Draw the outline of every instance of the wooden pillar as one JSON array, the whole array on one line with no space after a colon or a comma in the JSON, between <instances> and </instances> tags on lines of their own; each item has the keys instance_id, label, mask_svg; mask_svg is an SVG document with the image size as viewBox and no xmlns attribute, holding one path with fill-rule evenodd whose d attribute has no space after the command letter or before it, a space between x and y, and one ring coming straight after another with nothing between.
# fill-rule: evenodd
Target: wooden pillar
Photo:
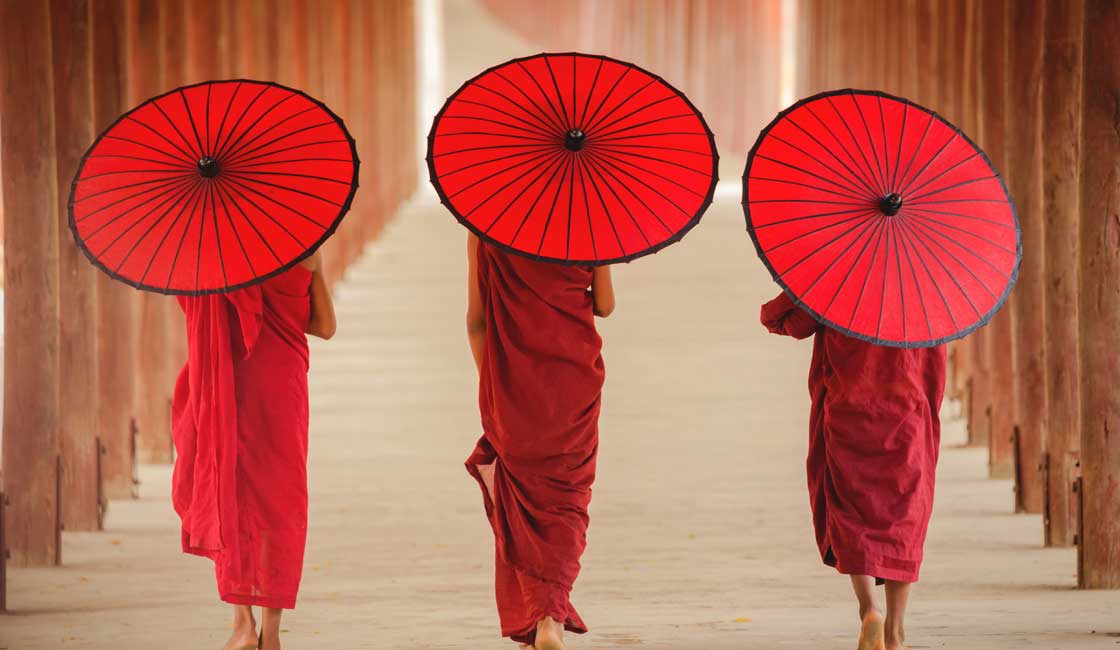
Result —
<instances>
[{"instance_id":1,"label":"wooden pillar","mask_svg":"<svg viewBox=\"0 0 1120 650\"><path fill-rule=\"evenodd\" d=\"M1081 393L1081 438L1084 516L1079 583L1086 588L1120 588L1120 433L1120 393L1115 385L1120 373L1120 355L1116 346L1116 335L1120 328L1120 218L1120 132L1117 128L1117 101L1120 91L1120 7L1114 0L1086 0L1083 61L1082 114L1080 256L1080 356L1083 381Z\"/></svg>"},{"instance_id":2,"label":"wooden pillar","mask_svg":"<svg viewBox=\"0 0 1120 650\"><path fill-rule=\"evenodd\" d=\"M1014 330L1016 394L1016 512L1042 513L1043 493L1039 466L1046 428L1046 404L1045 277L1045 240L1042 208L1041 87L1043 30L1045 7L1043 0L1015 0L1009 4L1009 33L1016 35L1010 41L1006 112L1009 131L1015 135L1007 139L1007 182L1016 204L1022 232L1023 256L1017 285L1010 303Z\"/></svg>"},{"instance_id":3,"label":"wooden pillar","mask_svg":"<svg viewBox=\"0 0 1120 650\"><path fill-rule=\"evenodd\" d=\"M1084 27L1084 0L1048 0L1046 11L1045 44L1042 83L1043 87L1042 112L1047 134L1044 139L1043 166L1045 231L1046 235L1046 284L1045 299L1047 362L1048 425L1043 466L1046 485L1044 516L1046 545L1064 547L1073 545L1076 526L1072 487L1076 469L1076 456L1080 446L1078 328L1078 258L1080 193L1079 172L1080 163L1082 43Z\"/></svg>"},{"instance_id":4,"label":"wooden pillar","mask_svg":"<svg viewBox=\"0 0 1120 650\"><path fill-rule=\"evenodd\" d=\"M168 402L173 387L169 385L170 341L168 331L168 297L143 290L137 294L137 327L133 343L135 370L134 399L138 437L138 455L141 462L166 463L172 460L172 449ZM128 106L134 106L166 90L161 84L160 65L163 54L160 40L160 13L165 10L164 4L156 0L128 0L128 63L129 67ZM178 52L167 55L178 56Z\"/></svg>"},{"instance_id":5,"label":"wooden pillar","mask_svg":"<svg viewBox=\"0 0 1120 650\"><path fill-rule=\"evenodd\" d=\"M97 294L98 418L98 427L102 440L102 475L106 499L122 499L136 496L136 451L133 403L134 379L132 353L134 327L133 314L137 291L99 272L96 276ZM108 127L125 108L126 69L125 64L125 13L124 0L89 0L92 32L92 113L94 130L98 132Z\"/></svg>"},{"instance_id":6,"label":"wooden pillar","mask_svg":"<svg viewBox=\"0 0 1120 650\"><path fill-rule=\"evenodd\" d=\"M58 253L58 196L52 79L51 25L49 3L0 0L0 114L20 119L6 119L0 137L4 210L4 395L3 426L4 490L9 500L5 530L11 563L16 566L45 566L60 562L59 515L59 406Z\"/></svg>"},{"instance_id":7,"label":"wooden pillar","mask_svg":"<svg viewBox=\"0 0 1120 650\"><path fill-rule=\"evenodd\" d=\"M89 263L74 241L68 227L68 189L83 155L93 138L91 104L90 20L88 0L52 0L50 4L56 156L59 252L59 364L65 371L59 373L59 402L65 407L60 410L59 443L62 460L62 525L68 530L96 530L100 528L102 504L98 465L100 454L97 427L97 269Z\"/></svg>"}]
</instances>

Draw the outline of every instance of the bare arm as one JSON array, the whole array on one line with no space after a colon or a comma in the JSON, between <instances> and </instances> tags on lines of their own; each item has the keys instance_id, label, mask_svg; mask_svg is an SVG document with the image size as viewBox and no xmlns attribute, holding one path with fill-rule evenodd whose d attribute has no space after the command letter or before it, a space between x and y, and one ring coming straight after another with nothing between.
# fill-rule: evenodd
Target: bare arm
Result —
<instances>
[{"instance_id":1,"label":"bare arm","mask_svg":"<svg viewBox=\"0 0 1120 650\"><path fill-rule=\"evenodd\" d=\"M321 253L318 252L302 261L300 265L312 272L310 288L311 314L306 333L327 340L331 339L335 335L337 324L332 299L322 272L322 262Z\"/></svg>"},{"instance_id":2,"label":"bare arm","mask_svg":"<svg viewBox=\"0 0 1120 650\"><path fill-rule=\"evenodd\" d=\"M593 269L593 275L591 289L593 301L593 307L595 315L604 318L610 316L615 307L615 298L609 266L598 266Z\"/></svg>"},{"instance_id":3,"label":"bare arm","mask_svg":"<svg viewBox=\"0 0 1120 650\"><path fill-rule=\"evenodd\" d=\"M468 234L467 248L468 256L468 306L466 320L467 333L472 354L477 368L481 370L487 324L478 283L477 254L479 242L475 234Z\"/></svg>"}]
</instances>

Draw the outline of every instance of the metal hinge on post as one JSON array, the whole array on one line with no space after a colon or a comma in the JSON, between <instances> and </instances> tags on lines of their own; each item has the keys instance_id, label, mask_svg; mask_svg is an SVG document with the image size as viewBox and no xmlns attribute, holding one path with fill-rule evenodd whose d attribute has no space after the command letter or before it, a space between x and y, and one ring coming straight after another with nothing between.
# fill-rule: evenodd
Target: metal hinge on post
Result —
<instances>
[{"instance_id":1,"label":"metal hinge on post","mask_svg":"<svg viewBox=\"0 0 1120 650\"><path fill-rule=\"evenodd\" d=\"M96 489L98 506L97 521L97 526L98 530L102 530L104 526L104 519L107 513L108 503L104 488L103 459L107 453L107 448L101 442L100 437L95 437L96 453Z\"/></svg>"},{"instance_id":2,"label":"metal hinge on post","mask_svg":"<svg viewBox=\"0 0 1120 650\"><path fill-rule=\"evenodd\" d=\"M1044 452L1041 457L1041 461L1039 467L1043 488L1043 511L1044 537L1044 546L1049 547L1052 545L1051 517L1051 486L1050 477L1051 465L1050 452Z\"/></svg>"},{"instance_id":3,"label":"metal hinge on post","mask_svg":"<svg viewBox=\"0 0 1120 650\"><path fill-rule=\"evenodd\" d=\"M1011 439L1013 454L1014 484L1013 486L1014 498L1014 512L1019 513L1026 512L1022 487L1023 483L1023 474L1021 444L1021 431L1019 425L1014 425Z\"/></svg>"},{"instance_id":4,"label":"metal hinge on post","mask_svg":"<svg viewBox=\"0 0 1120 650\"><path fill-rule=\"evenodd\" d=\"M1081 589L1085 589L1084 554L1084 515L1083 480L1079 475L1073 482L1073 491L1075 500L1077 523L1077 532L1074 539L1074 542L1077 548L1077 586Z\"/></svg>"},{"instance_id":5,"label":"metal hinge on post","mask_svg":"<svg viewBox=\"0 0 1120 650\"><path fill-rule=\"evenodd\" d=\"M130 418L130 457L132 480L133 487L132 492L132 497L136 499L139 495L138 488L140 481L138 471L138 454L137 445L139 429L135 418Z\"/></svg>"}]
</instances>

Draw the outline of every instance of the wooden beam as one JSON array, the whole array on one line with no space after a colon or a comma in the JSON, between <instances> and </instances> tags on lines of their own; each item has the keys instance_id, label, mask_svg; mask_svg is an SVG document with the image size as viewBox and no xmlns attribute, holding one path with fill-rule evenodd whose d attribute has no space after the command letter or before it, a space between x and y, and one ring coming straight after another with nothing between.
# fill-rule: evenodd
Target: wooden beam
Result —
<instances>
[{"instance_id":1,"label":"wooden beam","mask_svg":"<svg viewBox=\"0 0 1120 650\"><path fill-rule=\"evenodd\" d=\"M1120 89L1120 5L1113 0L1085 0L1084 77L1082 92L1082 112L1080 256L1080 299L1079 306L1081 374L1084 378L1081 394L1081 436L1084 514L1084 533L1080 541L1083 558L1082 584L1089 588L1120 588L1120 396L1115 379L1120 376L1120 354L1116 345L1116 334L1120 329L1120 147L1120 129L1117 125L1117 99Z\"/></svg>"},{"instance_id":2,"label":"wooden beam","mask_svg":"<svg viewBox=\"0 0 1120 650\"><path fill-rule=\"evenodd\" d=\"M0 136L4 210L4 346L3 427L4 489L8 496L6 536L13 566L43 566L57 563L59 421L58 241L59 237L58 195L52 77L51 25L49 3L0 0L0 114L21 118L5 120Z\"/></svg>"}]
</instances>

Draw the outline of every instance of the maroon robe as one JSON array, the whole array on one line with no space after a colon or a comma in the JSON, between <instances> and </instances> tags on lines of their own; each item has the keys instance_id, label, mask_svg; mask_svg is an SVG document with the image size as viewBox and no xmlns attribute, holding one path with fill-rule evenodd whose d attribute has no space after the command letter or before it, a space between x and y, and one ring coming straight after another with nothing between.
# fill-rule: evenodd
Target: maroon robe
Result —
<instances>
[{"instance_id":1,"label":"maroon robe","mask_svg":"<svg viewBox=\"0 0 1120 650\"><path fill-rule=\"evenodd\" d=\"M845 575L871 575L880 580L915 582L918 578L932 505L940 436L939 411L944 390L946 357L944 346L907 349L873 345L821 325L783 294L762 307L761 322L772 332L802 339L815 334L814 352L808 380L812 403L807 474L817 542L823 561Z\"/></svg>"},{"instance_id":2,"label":"maroon robe","mask_svg":"<svg viewBox=\"0 0 1120 650\"><path fill-rule=\"evenodd\" d=\"M467 470L479 480L496 544L496 593L502 634L522 643L533 643L537 621L548 615L575 633L587 629L568 597L580 568L579 560L586 545L587 513L595 473L601 389L604 379L600 337L594 324L590 269L531 261L480 243L478 249L478 282L487 323L485 347L480 374L479 401L483 434L467 463ZM493 498L489 495L478 468L493 464Z\"/></svg>"},{"instance_id":3,"label":"maroon robe","mask_svg":"<svg viewBox=\"0 0 1120 650\"><path fill-rule=\"evenodd\" d=\"M258 285L225 294L178 298L187 322L188 360L177 381L172 408L172 430L177 453L172 486L173 504L182 521L182 550L214 560L219 596L228 603L293 609L301 578L307 523L308 348L305 333L310 317L310 272L299 265Z\"/></svg>"}]
</instances>

